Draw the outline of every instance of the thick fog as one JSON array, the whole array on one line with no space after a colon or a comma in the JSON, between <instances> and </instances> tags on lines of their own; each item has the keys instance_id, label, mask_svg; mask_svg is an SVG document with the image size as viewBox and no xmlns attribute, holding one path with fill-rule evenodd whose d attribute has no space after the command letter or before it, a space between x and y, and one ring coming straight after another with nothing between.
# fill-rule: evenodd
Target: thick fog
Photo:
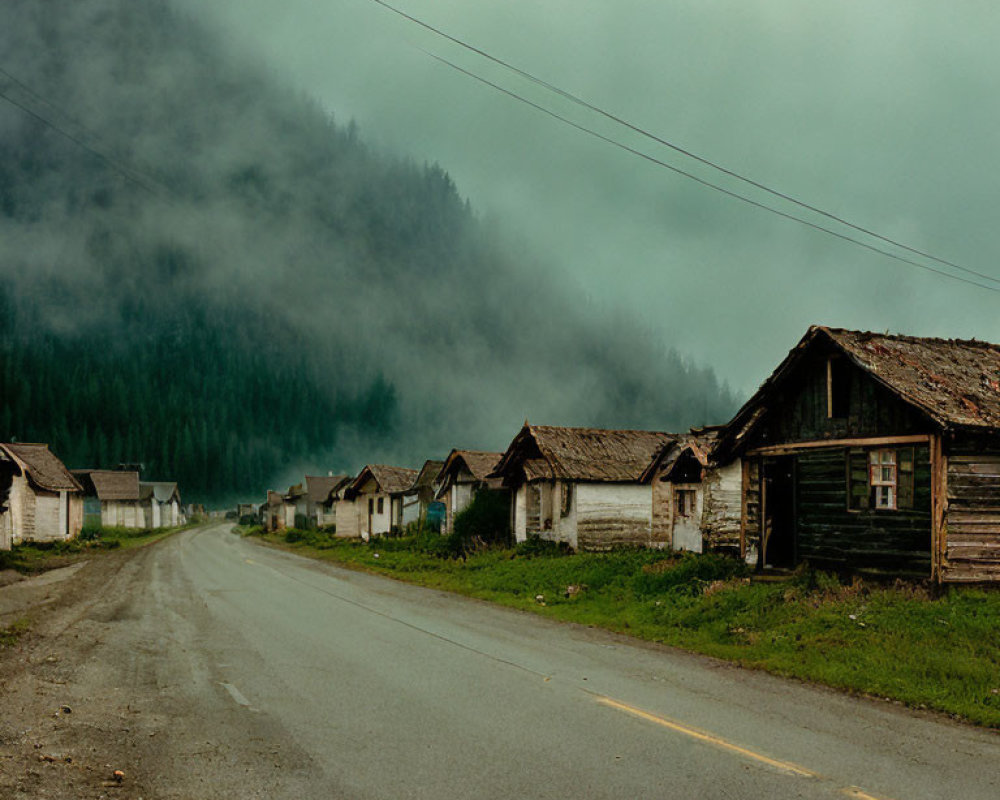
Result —
<instances>
[{"instance_id":1,"label":"thick fog","mask_svg":"<svg viewBox=\"0 0 1000 800\"><path fill-rule=\"evenodd\" d=\"M20 0L0 8L0 88L8 101L0 109L0 274L22 325L62 337L132 337L135 350L183 341L183 310L196 307L259 350L254 331L277 330L259 378L324 391L334 409L351 404L343 398L370 397L364 413L347 414L331 440L298 441L298 452L282 452L274 481L307 469L355 469L367 460L418 464L453 447L502 448L525 418L544 423L671 429L726 420L737 401L711 369L697 364L672 345L678 306L701 306L705 336L719 337L709 320L720 320L719 288L708 281L687 299L662 297L662 314L648 315L650 295L662 289L650 280L637 301L586 278L592 262L579 261L579 275L562 267L603 250L600 217L591 217L585 241L579 229L564 228L564 247L552 247L566 210L539 208L545 193L522 184L521 213L497 199L520 184L497 181L495 196L481 176L454 184L446 144L428 142L415 120L380 120L347 102L345 110L290 68L279 52L227 34L224 20L157 0L90 0L41 4ZM621 284L635 284L634 250L607 262ZM614 185L592 185L612 208ZM429 86L428 115L444 102ZM267 421L276 433L296 420ZM302 372L288 380L286 366L302 363ZM521 136L511 136L509 149L527 147ZM548 242L538 238L538 224L548 228ZM369 72L372 66L356 62L353 72Z\"/></svg>"},{"instance_id":2,"label":"thick fog","mask_svg":"<svg viewBox=\"0 0 1000 800\"><path fill-rule=\"evenodd\" d=\"M683 167L684 159L579 110L367 0L321 4L305 0L185 0L233 40L264 54L281 74L398 150L442 161L475 204L509 221L563 282L580 286L601 308L620 307L646 322L653 336L715 367L742 392L752 391L811 323L1000 341L996 293L944 279L753 209L598 142L439 64L421 51L430 50L574 119ZM994 96L1000 34L1000 5L982 2L944 4L923 0L797 2L793 0L692 2L576 0L524 3L397 0L393 5L689 149L875 230L978 271L1000 277L1000 251L993 225L1000 203L992 168L1000 111ZM694 165L700 177L720 177Z\"/></svg>"}]
</instances>

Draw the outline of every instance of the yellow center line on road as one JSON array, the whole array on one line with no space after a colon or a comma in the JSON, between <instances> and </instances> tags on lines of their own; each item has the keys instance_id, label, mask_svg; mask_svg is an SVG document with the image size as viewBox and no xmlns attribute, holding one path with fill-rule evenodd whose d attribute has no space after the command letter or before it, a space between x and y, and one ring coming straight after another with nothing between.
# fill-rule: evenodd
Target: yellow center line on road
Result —
<instances>
[{"instance_id":1,"label":"yellow center line on road","mask_svg":"<svg viewBox=\"0 0 1000 800\"><path fill-rule=\"evenodd\" d=\"M646 711L602 695L595 695L598 703L616 709L686 736L729 751L787 773L802 777L827 781L831 779L796 763L776 759L726 740L718 736ZM887 800L867 793L856 786L841 788L841 793L856 800Z\"/></svg>"}]
</instances>

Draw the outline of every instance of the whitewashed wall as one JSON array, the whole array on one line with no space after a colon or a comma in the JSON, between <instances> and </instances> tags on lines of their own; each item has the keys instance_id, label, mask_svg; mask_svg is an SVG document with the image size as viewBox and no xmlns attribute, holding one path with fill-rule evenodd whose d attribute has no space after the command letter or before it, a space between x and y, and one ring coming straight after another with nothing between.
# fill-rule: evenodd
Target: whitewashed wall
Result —
<instances>
[{"instance_id":1,"label":"whitewashed wall","mask_svg":"<svg viewBox=\"0 0 1000 800\"><path fill-rule=\"evenodd\" d=\"M577 548L602 550L615 545L648 545L650 541L652 508L650 490L647 485L637 484L579 483L576 487L575 507Z\"/></svg>"},{"instance_id":2,"label":"whitewashed wall","mask_svg":"<svg viewBox=\"0 0 1000 800\"><path fill-rule=\"evenodd\" d=\"M358 502L342 499L337 500L334 507L334 514L336 529L336 536L340 538L356 538L360 536L359 515Z\"/></svg>"},{"instance_id":3,"label":"whitewashed wall","mask_svg":"<svg viewBox=\"0 0 1000 800\"><path fill-rule=\"evenodd\" d=\"M527 526L527 499L526 495L528 487L527 484L521 484L517 489L515 493L512 505L513 512L513 528L515 536L515 540L519 542L525 541L527 537L526 524Z\"/></svg>"}]
</instances>

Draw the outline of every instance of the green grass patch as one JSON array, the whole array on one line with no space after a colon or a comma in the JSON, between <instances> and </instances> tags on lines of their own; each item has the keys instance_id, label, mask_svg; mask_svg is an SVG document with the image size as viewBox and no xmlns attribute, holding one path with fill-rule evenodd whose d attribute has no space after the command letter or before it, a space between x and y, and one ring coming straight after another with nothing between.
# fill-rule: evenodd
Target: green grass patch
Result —
<instances>
[{"instance_id":1,"label":"green grass patch","mask_svg":"<svg viewBox=\"0 0 1000 800\"><path fill-rule=\"evenodd\" d=\"M179 528L139 529L112 527L86 527L77 538L68 541L46 542L32 542L15 545L11 551L0 551L0 569L13 569L24 574L35 574L57 568L68 566L81 560L112 550L134 548L152 543L183 529L193 527L193 523Z\"/></svg>"},{"instance_id":2,"label":"green grass patch","mask_svg":"<svg viewBox=\"0 0 1000 800\"><path fill-rule=\"evenodd\" d=\"M308 556L426 586L460 593L562 620L605 628L783 675L944 712L984 726L1000 728L1000 591L956 586L937 594L921 584L899 582L889 585L861 582L842 584L835 576L807 572L788 583L752 583L743 564L723 556L636 550L572 554L546 543L530 542L511 549L486 549L451 558L443 537L434 534L377 539L368 544L316 531L257 533L264 541Z\"/></svg>"}]
</instances>

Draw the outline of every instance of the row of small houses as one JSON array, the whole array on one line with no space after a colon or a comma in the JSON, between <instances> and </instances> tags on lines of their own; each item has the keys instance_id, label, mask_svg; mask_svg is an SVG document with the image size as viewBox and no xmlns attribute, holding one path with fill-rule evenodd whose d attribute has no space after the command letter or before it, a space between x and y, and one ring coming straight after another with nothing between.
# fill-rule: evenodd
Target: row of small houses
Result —
<instances>
[{"instance_id":1,"label":"row of small houses","mask_svg":"<svg viewBox=\"0 0 1000 800\"><path fill-rule=\"evenodd\" d=\"M336 526L336 536L371 538L425 515L434 501L445 504L445 532L478 491L489 489L509 492L511 529L518 542L532 535L563 542L578 550L601 550L617 545L640 545L697 551L725 551L767 568L789 568L803 561L827 568L868 569L930 577L939 582L1000 581L1000 346L978 341L908 337L813 326L728 424L675 433L524 425L503 453L453 450L444 462L428 461L421 470L367 464L357 476L311 477L285 494L271 492L260 513L271 530L301 522Z\"/></svg>"},{"instance_id":2,"label":"row of small houses","mask_svg":"<svg viewBox=\"0 0 1000 800\"><path fill-rule=\"evenodd\" d=\"M177 484L169 482L141 482L137 471L69 470L46 444L22 443L0 443L0 550L7 550L23 542L50 542L72 539L79 535L85 523L138 529L177 526L185 520Z\"/></svg>"}]
</instances>

